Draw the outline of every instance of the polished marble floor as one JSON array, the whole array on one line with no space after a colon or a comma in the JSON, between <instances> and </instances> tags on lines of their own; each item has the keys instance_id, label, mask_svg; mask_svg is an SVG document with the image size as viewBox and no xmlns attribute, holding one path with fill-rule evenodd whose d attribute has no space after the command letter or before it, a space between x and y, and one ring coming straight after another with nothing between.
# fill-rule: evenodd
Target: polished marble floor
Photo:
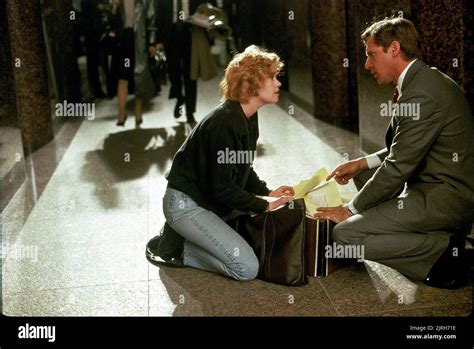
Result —
<instances>
[{"instance_id":1,"label":"polished marble floor","mask_svg":"<svg viewBox=\"0 0 474 349\"><path fill-rule=\"evenodd\" d=\"M238 282L222 276L189 268L183 269L159 268L148 263L144 255L145 242L158 233L164 221L161 201L166 185L164 174L169 168L174 154L189 131L182 120L173 118L173 102L165 98L168 91L166 86L161 95L153 100L145 112L142 127L137 129L132 116L133 98L129 99L130 113L125 127L116 127L117 99L97 102L95 120L71 120L58 128L55 140L27 158L28 178L2 214L3 247L12 252L4 260L2 269L3 313L12 316L343 316L466 316L472 309L472 286L453 291L438 290L409 280L392 269L370 261L337 270L326 278L311 278L309 284L303 287L287 287L256 280L249 282ZM256 170L271 188L283 184L295 184L323 166L331 169L346 158L360 155L356 136L313 119L297 108L290 116L285 105L265 106L260 113L260 138ZM218 79L199 83L197 119L201 119L219 100L217 93ZM355 190L352 184L343 190L350 193Z\"/></svg>"}]
</instances>

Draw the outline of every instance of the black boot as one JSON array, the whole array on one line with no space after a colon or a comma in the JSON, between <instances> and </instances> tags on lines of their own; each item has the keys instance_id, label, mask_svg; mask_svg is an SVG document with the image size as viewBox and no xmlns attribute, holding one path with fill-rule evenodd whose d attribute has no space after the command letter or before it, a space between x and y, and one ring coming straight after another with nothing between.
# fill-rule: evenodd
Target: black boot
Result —
<instances>
[{"instance_id":1,"label":"black boot","mask_svg":"<svg viewBox=\"0 0 474 349\"><path fill-rule=\"evenodd\" d=\"M196 122L196 121L193 114L192 113L188 113L187 116L187 123L188 123L193 127L195 126Z\"/></svg>"},{"instance_id":2,"label":"black boot","mask_svg":"<svg viewBox=\"0 0 474 349\"><path fill-rule=\"evenodd\" d=\"M182 114L182 109L184 106L184 102L178 99L178 100L175 106L174 111L174 117L179 119Z\"/></svg>"},{"instance_id":3,"label":"black boot","mask_svg":"<svg viewBox=\"0 0 474 349\"><path fill-rule=\"evenodd\" d=\"M450 238L450 243L446 249L433 266L424 282L428 286L445 289L456 289L462 287L466 282L468 274L468 266L464 241L464 237L459 237L453 234Z\"/></svg>"},{"instance_id":4,"label":"black boot","mask_svg":"<svg viewBox=\"0 0 474 349\"><path fill-rule=\"evenodd\" d=\"M177 233L166 223L165 223L161 234L151 239L146 246L146 257L150 262L161 266L180 267L180 268L185 267L183 263L182 257L185 239Z\"/></svg>"}]
</instances>

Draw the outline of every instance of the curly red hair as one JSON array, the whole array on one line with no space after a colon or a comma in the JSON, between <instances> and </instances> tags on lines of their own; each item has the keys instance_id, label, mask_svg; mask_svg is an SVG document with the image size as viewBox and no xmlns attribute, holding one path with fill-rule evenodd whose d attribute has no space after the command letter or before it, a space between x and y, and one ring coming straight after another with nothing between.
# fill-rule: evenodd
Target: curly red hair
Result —
<instances>
[{"instance_id":1,"label":"curly red hair","mask_svg":"<svg viewBox=\"0 0 474 349\"><path fill-rule=\"evenodd\" d=\"M279 56L276 54L254 45L245 48L245 51L234 56L234 57L225 70L225 75L220 84L220 92L224 100L233 100L246 103L253 96L258 96L258 92L264 79L279 73L284 65Z\"/></svg>"}]
</instances>

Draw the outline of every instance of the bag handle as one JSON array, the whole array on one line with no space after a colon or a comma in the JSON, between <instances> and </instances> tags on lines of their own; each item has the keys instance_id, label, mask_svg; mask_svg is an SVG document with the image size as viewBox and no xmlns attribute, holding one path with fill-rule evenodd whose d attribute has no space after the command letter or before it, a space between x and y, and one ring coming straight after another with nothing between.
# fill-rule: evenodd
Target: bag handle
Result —
<instances>
[{"instance_id":1,"label":"bag handle","mask_svg":"<svg viewBox=\"0 0 474 349\"><path fill-rule=\"evenodd\" d=\"M260 274L263 269L264 261L265 257L266 245L266 226L267 220L269 216L269 212L266 212L265 217L263 228L262 237L261 247L259 263L259 269L258 274Z\"/></svg>"}]
</instances>

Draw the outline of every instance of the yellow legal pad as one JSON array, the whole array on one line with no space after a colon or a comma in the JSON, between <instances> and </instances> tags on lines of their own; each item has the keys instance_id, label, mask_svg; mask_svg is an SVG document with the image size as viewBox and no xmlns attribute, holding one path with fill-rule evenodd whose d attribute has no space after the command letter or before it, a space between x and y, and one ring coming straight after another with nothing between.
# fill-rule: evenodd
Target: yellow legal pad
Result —
<instances>
[{"instance_id":1,"label":"yellow legal pad","mask_svg":"<svg viewBox=\"0 0 474 349\"><path fill-rule=\"evenodd\" d=\"M326 168L320 168L310 179L303 180L294 187L295 193L294 199L304 198L307 212L311 216L315 213L318 207L332 207L341 205L343 202L336 183L333 178L329 181L324 180L329 174Z\"/></svg>"}]
</instances>

